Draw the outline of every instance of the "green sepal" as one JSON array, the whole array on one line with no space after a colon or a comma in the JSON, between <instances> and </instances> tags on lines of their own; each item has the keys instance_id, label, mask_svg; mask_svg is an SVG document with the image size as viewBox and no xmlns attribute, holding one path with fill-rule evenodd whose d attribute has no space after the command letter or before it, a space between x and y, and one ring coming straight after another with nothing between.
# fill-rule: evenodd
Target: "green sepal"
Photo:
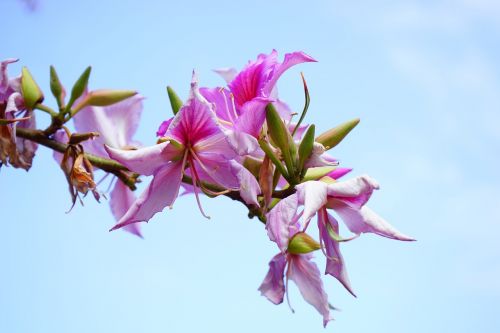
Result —
<instances>
[{"instance_id":1,"label":"green sepal","mask_svg":"<svg viewBox=\"0 0 500 333\"><path fill-rule=\"evenodd\" d=\"M315 125L310 125L303 137L299 147L299 170L303 170L304 169L304 165L307 160L310 156L313 149L315 132Z\"/></svg>"},{"instance_id":2,"label":"green sepal","mask_svg":"<svg viewBox=\"0 0 500 333\"><path fill-rule=\"evenodd\" d=\"M44 100L44 96L41 90L33 78L27 67L23 67L22 70L21 85L21 89L24 101L25 107L29 110L33 110L36 104L40 103Z\"/></svg>"},{"instance_id":3,"label":"green sepal","mask_svg":"<svg viewBox=\"0 0 500 333\"><path fill-rule=\"evenodd\" d=\"M297 155L295 144L288 129L283 122L280 116L274 106L270 102L266 107L266 118L268 129L269 134L272 140L280 150L283 156L287 169L287 173L291 176L296 173L295 167L296 159L296 153Z\"/></svg>"},{"instance_id":4,"label":"green sepal","mask_svg":"<svg viewBox=\"0 0 500 333\"><path fill-rule=\"evenodd\" d=\"M54 66L50 66L50 87L51 91L57 102L59 108L62 108L64 105L65 94L65 90L61 83Z\"/></svg>"},{"instance_id":5,"label":"green sepal","mask_svg":"<svg viewBox=\"0 0 500 333\"><path fill-rule=\"evenodd\" d=\"M66 111L67 113L72 106L75 101L83 94L87 87L91 71L91 65L84 70L84 71L75 83L72 89L69 102L66 106Z\"/></svg>"},{"instance_id":6,"label":"green sepal","mask_svg":"<svg viewBox=\"0 0 500 333\"><path fill-rule=\"evenodd\" d=\"M328 150L334 147L340 143L354 127L356 127L360 121L359 117L355 119L351 120L344 123L323 133L317 137L315 141L319 143L323 144L326 150Z\"/></svg>"},{"instance_id":7,"label":"green sepal","mask_svg":"<svg viewBox=\"0 0 500 333\"><path fill-rule=\"evenodd\" d=\"M326 227L327 231L330 238L336 242L346 242L358 237L357 235L350 238L342 238L332 227L328 222L326 225Z\"/></svg>"},{"instance_id":8,"label":"green sepal","mask_svg":"<svg viewBox=\"0 0 500 333\"><path fill-rule=\"evenodd\" d=\"M287 251L292 254L303 254L312 252L317 250L321 248L320 244L316 241L310 236L306 233L302 232L299 232L292 237L289 242L288 246Z\"/></svg>"},{"instance_id":9,"label":"green sepal","mask_svg":"<svg viewBox=\"0 0 500 333\"><path fill-rule=\"evenodd\" d=\"M167 92L170 102L172 110L174 115L176 115L184 103L182 101L173 89L172 87L168 86L167 87Z\"/></svg>"}]
</instances>

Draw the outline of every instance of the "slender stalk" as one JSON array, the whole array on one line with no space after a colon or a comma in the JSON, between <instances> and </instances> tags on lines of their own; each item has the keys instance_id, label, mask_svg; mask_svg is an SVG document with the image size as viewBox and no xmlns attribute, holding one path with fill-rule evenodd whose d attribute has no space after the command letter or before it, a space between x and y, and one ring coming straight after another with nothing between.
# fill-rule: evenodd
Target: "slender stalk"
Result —
<instances>
[{"instance_id":1,"label":"slender stalk","mask_svg":"<svg viewBox=\"0 0 500 333\"><path fill-rule=\"evenodd\" d=\"M49 114L51 117L55 117L59 114L56 112L51 108L42 104L38 104L34 107L37 109L44 112Z\"/></svg>"}]
</instances>

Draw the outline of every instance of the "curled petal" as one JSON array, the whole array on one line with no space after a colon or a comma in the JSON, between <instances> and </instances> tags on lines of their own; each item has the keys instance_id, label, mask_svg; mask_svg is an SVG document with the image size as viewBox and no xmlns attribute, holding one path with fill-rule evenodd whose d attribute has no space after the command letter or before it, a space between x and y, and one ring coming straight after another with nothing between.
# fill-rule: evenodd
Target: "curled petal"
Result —
<instances>
[{"instance_id":1,"label":"curled petal","mask_svg":"<svg viewBox=\"0 0 500 333\"><path fill-rule=\"evenodd\" d=\"M354 296L356 296L352 289L347 271L345 267L343 258L340 250L339 243L331 238L328 233L327 226L328 225L332 228L334 232L338 234L339 230L339 226L337 221L323 209L323 210L319 212L318 219L318 224L320 232L320 236L323 241L327 258L325 274L329 274L334 277Z\"/></svg>"},{"instance_id":2,"label":"curled petal","mask_svg":"<svg viewBox=\"0 0 500 333\"><path fill-rule=\"evenodd\" d=\"M316 264L311 261L312 255L307 254L303 255L289 255L289 260L288 277L295 282L304 299L310 304L315 307L318 312L323 316L323 325L326 326L329 321L333 319L330 315L328 300L328 296L324 290L323 284L320 277L320 272Z\"/></svg>"},{"instance_id":3,"label":"curled petal","mask_svg":"<svg viewBox=\"0 0 500 333\"><path fill-rule=\"evenodd\" d=\"M226 83L230 83L236 76L238 72L237 71L235 68L218 68L220 69L215 69L214 72L215 72L221 76L226 82Z\"/></svg>"},{"instance_id":4,"label":"curled petal","mask_svg":"<svg viewBox=\"0 0 500 333\"><path fill-rule=\"evenodd\" d=\"M284 273L286 265L286 256L280 253L274 257L269 263L269 270L258 290L261 292L261 295L265 296L268 300L277 305L283 302L285 291L284 277Z\"/></svg>"},{"instance_id":5,"label":"curled petal","mask_svg":"<svg viewBox=\"0 0 500 333\"><path fill-rule=\"evenodd\" d=\"M175 159L178 159L182 151L166 142L165 142L151 146L137 149L138 150L123 150L105 146L105 148L110 157L124 165L132 171L136 172L143 175L152 175L158 169L164 166L168 162Z\"/></svg>"},{"instance_id":6,"label":"curled petal","mask_svg":"<svg viewBox=\"0 0 500 333\"><path fill-rule=\"evenodd\" d=\"M115 230L137 222L146 222L153 217L156 213L161 212L164 208L173 204L178 194L182 177L182 164L179 160L178 162L169 163L161 168L155 173L152 181L140 196L134 202L125 214L111 230Z\"/></svg>"},{"instance_id":7,"label":"curled petal","mask_svg":"<svg viewBox=\"0 0 500 333\"><path fill-rule=\"evenodd\" d=\"M403 234L393 227L386 221L366 206L364 206L359 209L355 208L341 200L332 199L328 201L328 208L333 208L342 219L350 231L356 234L367 233L374 233L384 237L404 241L414 241L415 239Z\"/></svg>"},{"instance_id":8,"label":"curled petal","mask_svg":"<svg viewBox=\"0 0 500 333\"><path fill-rule=\"evenodd\" d=\"M118 222L125 214L132 205L136 199L132 191L124 184L120 180L116 180L115 185L110 195L110 207L113 215ZM124 227L123 229L141 238L142 236L138 223L133 223Z\"/></svg>"},{"instance_id":9,"label":"curled petal","mask_svg":"<svg viewBox=\"0 0 500 333\"><path fill-rule=\"evenodd\" d=\"M359 208L365 204L369 199L373 191L374 190L379 188L378 183L372 178L366 175L363 175L358 177L344 181L337 182L333 183L328 186L328 196L333 198L342 200L347 204L352 206L355 208Z\"/></svg>"}]
</instances>

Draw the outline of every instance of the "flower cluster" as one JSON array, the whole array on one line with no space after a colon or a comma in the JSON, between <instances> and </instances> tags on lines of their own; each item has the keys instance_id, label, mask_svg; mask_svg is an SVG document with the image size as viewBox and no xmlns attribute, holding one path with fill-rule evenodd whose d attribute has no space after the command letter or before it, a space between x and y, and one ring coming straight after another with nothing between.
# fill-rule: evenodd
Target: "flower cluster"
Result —
<instances>
[{"instance_id":1,"label":"flower cluster","mask_svg":"<svg viewBox=\"0 0 500 333\"><path fill-rule=\"evenodd\" d=\"M363 233L373 233L396 240L409 241L413 239L399 232L365 205L379 184L368 176L360 176L346 181L338 180L352 170L339 166L338 160L328 154L358 123L358 119L351 120L316 136L314 125L302 123L309 108L309 91L303 77L305 104L300 116L278 97L277 83L282 74L292 66L316 60L302 52L288 53L281 62L275 50L250 62L240 71L230 68L215 70L227 82L225 87L200 87L197 76L193 72L188 99L182 102L172 88L167 89L173 113L172 117L162 122L156 132L158 142L146 147L133 140L142 112L142 97L129 90L88 90L89 67L73 86L68 100L54 68L51 68L51 90L58 104L58 112L42 104L43 95L28 71L24 69L21 78L8 80L5 67L14 60L2 61L0 77L0 156L2 163L26 169L30 168L37 142L53 149L55 158L66 176L73 202L90 191L98 201L103 193L98 188L100 183L94 180L94 168L112 176L110 206L117 223L110 230L123 229L142 237L138 225L174 204L181 190L194 196L202 216L209 217L201 206L200 196L205 195L209 197L226 196L242 203L249 209L249 217L255 217L264 223L269 239L276 244L278 253L269 261L269 270L258 290L274 304L282 303L287 292L289 279L294 281L306 301L316 308L321 315L325 326L331 318L330 307L317 265L312 260L314 251L321 251L326 259L325 274L333 276L354 296L340 249L340 243L351 241ZM51 117L51 125L43 131L35 129L34 109L48 113ZM142 193L137 197L132 193L140 176L153 176ZM348 238L340 237L339 224L332 212L343 221L353 235ZM318 241L312 235L310 224L316 216ZM71 133L65 124L73 118L75 133Z\"/></svg>"}]
</instances>

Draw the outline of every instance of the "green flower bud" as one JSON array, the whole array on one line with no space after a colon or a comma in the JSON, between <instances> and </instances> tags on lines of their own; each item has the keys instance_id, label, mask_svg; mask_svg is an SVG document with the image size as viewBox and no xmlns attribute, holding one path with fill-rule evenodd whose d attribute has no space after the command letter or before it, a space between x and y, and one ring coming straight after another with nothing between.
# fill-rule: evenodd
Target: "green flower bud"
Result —
<instances>
[{"instance_id":1,"label":"green flower bud","mask_svg":"<svg viewBox=\"0 0 500 333\"><path fill-rule=\"evenodd\" d=\"M86 106L107 106L112 105L119 102L131 97L138 93L136 91L128 90L118 90L103 89L92 91L85 97L83 101L78 104L74 109L74 113L78 112L81 109Z\"/></svg>"},{"instance_id":2,"label":"green flower bud","mask_svg":"<svg viewBox=\"0 0 500 333\"><path fill-rule=\"evenodd\" d=\"M168 86L167 87L167 91L171 106L172 110L174 115L176 115L184 103L182 101L175 92L172 87Z\"/></svg>"},{"instance_id":3,"label":"green flower bud","mask_svg":"<svg viewBox=\"0 0 500 333\"><path fill-rule=\"evenodd\" d=\"M42 102L44 98L43 94L39 87L33 78L27 67L22 67L21 88L25 106L27 109L32 110L35 106L37 104Z\"/></svg>"},{"instance_id":4,"label":"green flower bud","mask_svg":"<svg viewBox=\"0 0 500 333\"><path fill-rule=\"evenodd\" d=\"M336 166L325 166L321 167L318 167L308 168L306 173L302 181L304 182L312 180L317 180L323 177L332 171L336 169Z\"/></svg>"},{"instance_id":5,"label":"green flower bud","mask_svg":"<svg viewBox=\"0 0 500 333\"><path fill-rule=\"evenodd\" d=\"M304 135L299 147L299 169L303 171L304 165L305 163L311 154L313 148L315 132L315 127L314 125L310 125L308 129Z\"/></svg>"},{"instance_id":6,"label":"green flower bud","mask_svg":"<svg viewBox=\"0 0 500 333\"><path fill-rule=\"evenodd\" d=\"M303 232L298 232L300 233L295 234L289 242L287 252L293 254L303 254L312 252L317 250L321 248L320 244L307 234Z\"/></svg>"},{"instance_id":7,"label":"green flower bud","mask_svg":"<svg viewBox=\"0 0 500 333\"><path fill-rule=\"evenodd\" d=\"M359 122L359 118L354 119L342 124L323 133L314 140L319 143L323 144L326 150L328 150L334 147L340 143L347 135Z\"/></svg>"},{"instance_id":8,"label":"green flower bud","mask_svg":"<svg viewBox=\"0 0 500 333\"><path fill-rule=\"evenodd\" d=\"M52 93L56 100L59 107L60 108L62 108L64 104L64 101L66 93L65 90L60 81L54 66L50 66L50 88Z\"/></svg>"},{"instance_id":9,"label":"green flower bud","mask_svg":"<svg viewBox=\"0 0 500 333\"><path fill-rule=\"evenodd\" d=\"M85 70L78 79L75 83L73 87L71 92L70 99L66 107L66 112L71 108L73 104L83 93L86 89L88 84L89 77L91 72L91 68L90 66L85 69Z\"/></svg>"}]
</instances>

